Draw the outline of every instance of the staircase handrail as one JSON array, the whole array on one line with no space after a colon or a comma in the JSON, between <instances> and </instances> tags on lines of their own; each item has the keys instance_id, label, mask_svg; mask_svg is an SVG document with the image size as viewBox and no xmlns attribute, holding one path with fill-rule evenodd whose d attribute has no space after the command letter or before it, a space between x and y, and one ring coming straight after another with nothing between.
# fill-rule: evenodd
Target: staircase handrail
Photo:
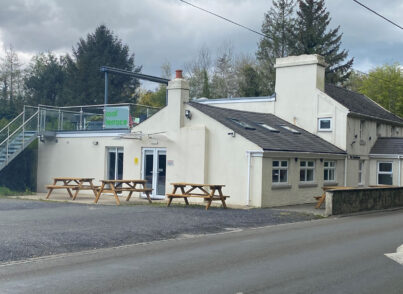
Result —
<instances>
[{"instance_id":1,"label":"staircase handrail","mask_svg":"<svg viewBox=\"0 0 403 294\"><path fill-rule=\"evenodd\" d=\"M21 112L18 116L13 119L5 126L0 130L0 134L2 132L7 128L15 121L24 114L24 110L23 112Z\"/></svg>"},{"instance_id":2,"label":"staircase handrail","mask_svg":"<svg viewBox=\"0 0 403 294\"><path fill-rule=\"evenodd\" d=\"M37 111L29 118L20 126L11 134L4 140L0 143L0 147L1 146L11 137L19 130L22 128L36 116L39 112L39 110Z\"/></svg>"}]
</instances>

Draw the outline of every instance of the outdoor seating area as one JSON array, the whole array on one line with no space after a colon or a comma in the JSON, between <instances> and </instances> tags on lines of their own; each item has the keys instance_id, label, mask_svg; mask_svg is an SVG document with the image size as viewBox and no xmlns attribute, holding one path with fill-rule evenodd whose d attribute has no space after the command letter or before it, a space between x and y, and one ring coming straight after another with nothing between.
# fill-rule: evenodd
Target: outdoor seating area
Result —
<instances>
[{"instance_id":1,"label":"outdoor seating area","mask_svg":"<svg viewBox=\"0 0 403 294\"><path fill-rule=\"evenodd\" d=\"M94 178L54 177L52 185L46 185L48 192L45 199L49 199L54 190L66 190L71 200L75 200L81 190L92 190L95 198L93 202L97 204L102 194L112 194L117 205L121 205L118 193L129 192L125 200L129 201L134 192L144 193L149 203L152 204L151 195L153 190L146 187L147 180L133 179L124 179L100 180L101 185L99 186L93 184ZM167 206L171 205L173 199L182 198L187 206L189 203L188 198L190 197L203 198L206 203L205 209L208 210L213 201L221 201L223 208L227 208L225 200L230 197L223 195L222 189L226 185L188 183L170 183L173 187L172 193L166 194L168 201Z\"/></svg>"},{"instance_id":2,"label":"outdoor seating area","mask_svg":"<svg viewBox=\"0 0 403 294\"><path fill-rule=\"evenodd\" d=\"M180 198L184 199L186 205L189 205L188 198L191 197L203 198L206 202L206 210L208 210L211 205L212 201L221 201L224 208L227 208L225 201L231 196L224 196L222 192L222 188L226 186L224 185L201 184L189 183L171 183L173 186L173 190L171 194L166 194L168 198L168 202L167 207L171 204L173 199Z\"/></svg>"},{"instance_id":3,"label":"outdoor seating area","mask_svg":"<svg viewBox=\"0 0 403 294\"><path fill-rule=\"evenodd\" d=\"M111 193L114 197L117 205L120 205L120 201L117 193L129 192L128 196L126 197L126 201L129 201L134 191L135 192L140 192L145 194L149 203L152 203L150 195L152 189L146 187L146 180L138 180L134 179L128 180L101 180L101 186L97 186L93 184L94 178L85 178L63 177L54 177L52 185L47 185L48 192L45 199L49 199L52 192L59 189L67 190L69 197L73 200L75 200L80 190L92 190L95 198L94 203L98 203L101 194ZM75 192L73 196L72 190Z\"/></svg>"}]
</instances>

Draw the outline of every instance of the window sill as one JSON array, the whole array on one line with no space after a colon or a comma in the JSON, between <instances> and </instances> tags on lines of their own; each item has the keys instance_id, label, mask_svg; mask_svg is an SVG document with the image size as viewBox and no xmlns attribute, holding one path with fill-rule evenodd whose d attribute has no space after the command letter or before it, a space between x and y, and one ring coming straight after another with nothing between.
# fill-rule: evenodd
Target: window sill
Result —
<instances>
[{"instance_id":1,"label":"window sill","mask_svg":"<svg viewBox=\"0 0 403 294\"><path fill-rule=\"evenodd\" d=\"M332 129L319 129L318 132L332 132Z\"/></svg>"},{"instance_id":2,"label":"window sill","mask_svg":"<svg viewBox=\"0 0 403 294\"><path fill-rule=\"evenodd\" d=\"M288 184L280 184L274 183L271 188L272 190L283 189L291 189L292 185Z\"/></svg>"},{"instance_id":3,"label":"window sill","mask_svg":"<svg viewBox=\"0 0 403 294\"><path fill-rule=\"evenodd\" d=\"M324 186L338 186L338 182L332 181L325 181L324 184Z\"/></svg>"},{"instance_id":4,"label":"window sill","mask_svg":"<svg viewBox=\"0 0 403 294\"><path fill-rule=\"evenodd\" d=\"M318 185L317 183L311 182L312 183L306 182L308 183L301 183L297 186L300 188L306 188L313 187L317 187Z\"/></svg>"}]
</instances>

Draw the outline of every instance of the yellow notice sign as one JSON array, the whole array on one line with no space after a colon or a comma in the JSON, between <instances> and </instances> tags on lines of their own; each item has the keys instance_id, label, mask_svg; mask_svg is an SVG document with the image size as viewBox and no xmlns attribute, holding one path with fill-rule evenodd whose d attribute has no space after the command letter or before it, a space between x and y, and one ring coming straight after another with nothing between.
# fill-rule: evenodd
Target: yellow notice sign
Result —
<instances>
[{"instance_id":1,"label":"yellow notice sign","mask_svg":"<svg viewBox=\"0 0 403 294\"><path fill-rule=\"evenodd\" d=\"M135 157L134 160L134 164L137 165L138 165L139 161L138 157Z\"/></svg>"}]
</instances>

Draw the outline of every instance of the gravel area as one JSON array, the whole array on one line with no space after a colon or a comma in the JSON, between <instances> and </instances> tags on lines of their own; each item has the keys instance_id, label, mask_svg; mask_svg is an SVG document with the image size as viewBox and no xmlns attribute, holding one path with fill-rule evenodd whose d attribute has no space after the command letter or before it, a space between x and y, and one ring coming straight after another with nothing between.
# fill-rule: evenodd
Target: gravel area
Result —
<instances>
[{"instance_id":1,"label":"gravel area","mask_svg":"<svg viewBox=\"0 0 403 294\"><path fill-rule=\"evenodd\" d=\"M211 208L207 211L201 206L178 206L166 207L155 205L111 206L77 204L21 200L2 198L0 202L0 262L4 262L54 254L153 241L174 238L184 234L202 234L218 232L233 228L244 228L301 221L313 219L314 215L279 210L265 209L233 209Z\"/></svg>"}]
</instances>

